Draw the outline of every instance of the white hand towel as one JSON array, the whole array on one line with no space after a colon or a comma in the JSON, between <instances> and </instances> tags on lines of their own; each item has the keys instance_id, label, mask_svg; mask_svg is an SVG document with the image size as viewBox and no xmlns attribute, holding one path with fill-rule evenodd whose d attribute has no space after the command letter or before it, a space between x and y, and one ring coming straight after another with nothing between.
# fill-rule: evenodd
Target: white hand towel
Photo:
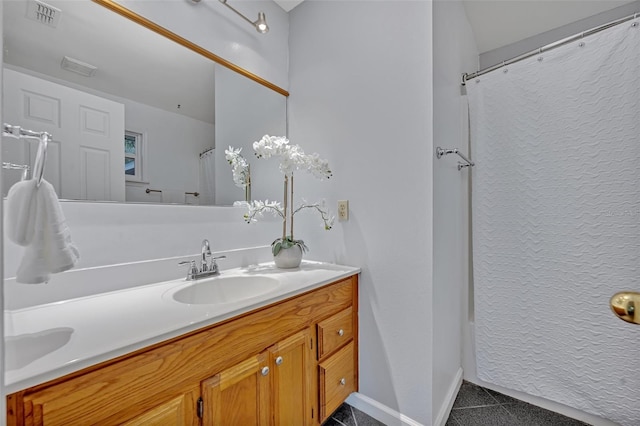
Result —
<instances>
[{"instance_id":1,"label":"white hand towel","mask_svg":"<svg viewBox=\"0 0 640 426\"><path fill-rule=\"evenodd\" d=\"M5 227L8 237L17 244L26 247L21 263L18 267L16 281L22 283L31 284L44 283L48 281L51 274L65 271L74 267L79 259L79 253L71 239L70 233L64 215L53 186L44 179L37 188L35 180L25 180L17 183L10 188L7 198L7 207Z\"/></svg>"},{"instance_id":2,"label":"white hand towel","mask_svg":"<svg viewBox=\"0 0 640 426\"><path fill-rule=\"evenodd\" d=\"M21 246L27 246L33 238L36 209L36 189L34 180L26 180L17 183L10 188L7 197L7 208L5 214L5 231L10 240Z\"/></svg>"}]
</instances>

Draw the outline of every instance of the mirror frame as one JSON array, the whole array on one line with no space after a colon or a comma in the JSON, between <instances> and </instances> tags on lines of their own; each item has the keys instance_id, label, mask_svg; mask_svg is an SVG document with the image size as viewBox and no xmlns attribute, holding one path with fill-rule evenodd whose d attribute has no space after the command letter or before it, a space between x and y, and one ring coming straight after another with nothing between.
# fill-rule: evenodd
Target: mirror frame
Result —
<instances>
[{"instance_id":1,"label":"mirror frame","mask_svg":"<svg viewBox=\"0 0 640 426\"><path fill-rule=\"evenodd\" d=\"M244 76L288 98L289 92L278 86L242 68L213 53L169 30L119 4L113 0L92 0L92 1L141 25L211 60Z\"/></svg>"}]
</instances>

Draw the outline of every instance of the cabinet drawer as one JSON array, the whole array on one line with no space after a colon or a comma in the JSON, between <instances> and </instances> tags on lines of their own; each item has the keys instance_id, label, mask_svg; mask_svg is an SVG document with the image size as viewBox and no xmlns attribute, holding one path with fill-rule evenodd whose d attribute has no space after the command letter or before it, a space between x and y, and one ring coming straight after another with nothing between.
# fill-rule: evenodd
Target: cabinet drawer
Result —
<instances>
[{"instance_id":1,"label":"cabinet drawer","mask_svg":"<svg viewBox=\"0 0 640 426\"><path fill-rule=\"evenodd\" d=\"M336 350L352 339L353 335L353 323L352 306L319 323L318 324L318 355L320 359Z\"/></svg>"},{"instance_id":2,"label":"cabinet drawer","mask_svg":"<svg viewBox=\"0 0 640 426\"><path fill-rule=\"evenodd\" d=\"M342 404L349 394L357 390L356 377L355 372L354 343L351 342L331 357L319 364L320 396L320 410L321 422Z\"/></svg>"}]
</instances>

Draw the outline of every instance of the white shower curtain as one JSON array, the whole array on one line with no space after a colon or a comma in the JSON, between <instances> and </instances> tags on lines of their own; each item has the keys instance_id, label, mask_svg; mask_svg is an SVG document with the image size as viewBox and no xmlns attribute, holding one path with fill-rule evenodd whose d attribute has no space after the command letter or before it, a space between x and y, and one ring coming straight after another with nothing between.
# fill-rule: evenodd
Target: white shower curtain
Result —
<instances>
[{"instance_id":1,"label":"white shower curtain","mask_svg":"<svg viewBox=\"0 0 640 426\"><path fill-rule=\"evenodd\" d=\"M201 205L215 205L215 149L211 149L199 155L200 157L199 164L200 164L199 203Z\"/></svg>"},{"instance_id":2,"label":"white shower curtain","mask_svg":"<svg viewBox=\"0 0 640 426\"><path fill-rule=\"evenodd\" d=\"M640 426L640 326L620 321L609 309L609 298L616 292L626 290L640 291L640 27L638 19L490 73L467 83L470 105L473 170L473 254L477 375L486 382L556 401L628 426Z\"/></svg>"}]
</instances>

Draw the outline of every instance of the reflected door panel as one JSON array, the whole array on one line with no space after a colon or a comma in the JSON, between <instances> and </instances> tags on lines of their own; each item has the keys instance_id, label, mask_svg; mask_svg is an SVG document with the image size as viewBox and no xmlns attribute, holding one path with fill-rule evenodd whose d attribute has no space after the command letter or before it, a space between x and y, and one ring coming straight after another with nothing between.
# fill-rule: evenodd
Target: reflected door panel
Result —
<instances>
[{"instance_id":1,"label":"reflected door panel","mask_svg":"<svg viewBox=\"0 0 640 426\"><path fill-rule=\"evenodd\" d=\"M4 122L35 131L47 131L53 135L53 140L48 147L44 178L53 185L59 197L69 199L125 201L124 180L124 105L13 70L5 69L3 82L4 100ZM3 145L3 157L14 163L26 163L33 165L37 144L4 140ZM4 190L4 196L8 188L21 177L15 174L7 177Z\"/></svg>"}]
</instances>

